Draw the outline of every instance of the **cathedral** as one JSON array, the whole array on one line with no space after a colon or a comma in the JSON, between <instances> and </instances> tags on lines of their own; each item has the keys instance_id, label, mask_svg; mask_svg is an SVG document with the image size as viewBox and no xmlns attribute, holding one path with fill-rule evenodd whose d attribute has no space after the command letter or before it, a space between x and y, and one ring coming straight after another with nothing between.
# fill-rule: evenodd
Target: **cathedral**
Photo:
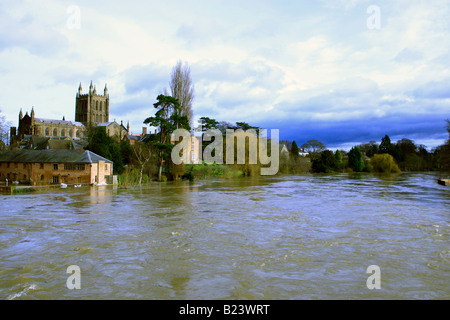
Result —
<instances>
[{"instance_id":1,"label":"cathedral","mask_svg":"<svg viewBox=\"0 0 450 320\"><path fill-rule=\"evenodd\" d=\"M38 118L35 115L34 106L30 113L23 114L20 109L18 127L11 127L11 145L18 144L27 137L34 136L40 136L63 140L68 139L81 140L85 137L86 127L91 125L104 127L108 135L115 138L120 142L129 132L129 123L126 128L123 123L119 124L114 121L109 122L109 106L110 100L108 90L106 84L102 95L98 94L95 87L91 81L88 93L84 94L80 83L76 96L75 109L75 121L69 121L64 118L62 120Z\"/></svg>"}]
</instances>

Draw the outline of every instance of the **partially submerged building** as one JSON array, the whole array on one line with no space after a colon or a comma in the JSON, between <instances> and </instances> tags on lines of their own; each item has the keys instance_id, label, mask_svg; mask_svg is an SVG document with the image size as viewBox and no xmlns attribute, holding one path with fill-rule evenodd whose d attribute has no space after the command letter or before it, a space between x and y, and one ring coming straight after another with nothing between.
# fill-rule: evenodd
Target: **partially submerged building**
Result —
<instances>
[{"instance_id":1,"label":"partially submerged building","mask_svg":"<svg viewBox=\"0 0 450 320\"><path fill-rule=\"evenodd\" d=\"M7 178L9 182L17 181L21 183L35 185L70 184L110 184L113 180L113 162L90 151L80 150L13 150L9 151L0 152L0 181L5 181Z\"/></svg>"}]
</instances>

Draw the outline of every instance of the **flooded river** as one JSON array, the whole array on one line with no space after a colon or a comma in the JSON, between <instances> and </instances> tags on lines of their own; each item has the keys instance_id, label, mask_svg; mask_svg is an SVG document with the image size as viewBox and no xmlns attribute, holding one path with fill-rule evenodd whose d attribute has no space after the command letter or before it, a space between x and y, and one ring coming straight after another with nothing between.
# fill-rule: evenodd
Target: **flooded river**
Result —
<instances>
[{"instance_id":1,"label":"flooded river","mask_svg":"<svg viewBox=\"0 0 450 320\"><path fill-rule=\"evenodd\" d=\"M119 188L109 186L51 190L19 195L0 195L0 299L450 299L450 188L436 184L437 176L432 174L403 174L393 177L341 174L270 177L247 179L162 183L152 183L141 187ZM66 268L78 265L80 289L69 290L66 282L71 275ZM378 281L382 288L370 290L366 282L372 274L366 271L371 265L379 266Z\"/></svg>"}]
</instances>

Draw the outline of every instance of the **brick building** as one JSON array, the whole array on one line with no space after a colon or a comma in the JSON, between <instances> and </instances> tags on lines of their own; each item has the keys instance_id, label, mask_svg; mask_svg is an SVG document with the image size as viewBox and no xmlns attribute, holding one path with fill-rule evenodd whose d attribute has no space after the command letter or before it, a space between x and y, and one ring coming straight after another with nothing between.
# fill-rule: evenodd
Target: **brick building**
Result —
<instances>
[{"instance_id":1,"label":"brick building","mask_svg":"<svg viewBox=\"0 0 450 320\"><path fill-rule=\"evenodd\" d=\"M113 162L90 151L80 150L14 150L8 151L0 152L0 181L5 181L7 178L9 182L17 181L24 184L38 185L67 184L104 184L109 182L113 175Z\"/></svg>"}]
</instances>

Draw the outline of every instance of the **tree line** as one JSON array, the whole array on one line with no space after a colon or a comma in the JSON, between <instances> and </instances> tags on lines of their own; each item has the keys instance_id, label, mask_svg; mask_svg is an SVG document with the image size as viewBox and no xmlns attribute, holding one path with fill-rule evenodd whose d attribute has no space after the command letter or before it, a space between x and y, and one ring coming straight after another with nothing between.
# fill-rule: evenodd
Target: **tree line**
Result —
<instances>
[{"instance_id":1,"label":"tree line","mask_svg":"<svg viewBox=\"0 0 450 320\"><path fill-rule=\"evenodd\" d=\"M447 124L446 127L449 134L449 138L446 143L434 149L430 152L424 145L416 145L412 140L405 138L393 143L388 135L384 136L379 144L373 141L354 146L347 152L343 150L336 150L335 152L328 150L322 142L315 140L310 140L299 148L294 141L291 145L291 154L298 155L299 151L307 152L311 163L311 171L317 173L346 172L373 172L394 173L404 171L416 172L421 171L435 171L450 172L450 121L446 120Z\"/></svg>"}]
</instances>

